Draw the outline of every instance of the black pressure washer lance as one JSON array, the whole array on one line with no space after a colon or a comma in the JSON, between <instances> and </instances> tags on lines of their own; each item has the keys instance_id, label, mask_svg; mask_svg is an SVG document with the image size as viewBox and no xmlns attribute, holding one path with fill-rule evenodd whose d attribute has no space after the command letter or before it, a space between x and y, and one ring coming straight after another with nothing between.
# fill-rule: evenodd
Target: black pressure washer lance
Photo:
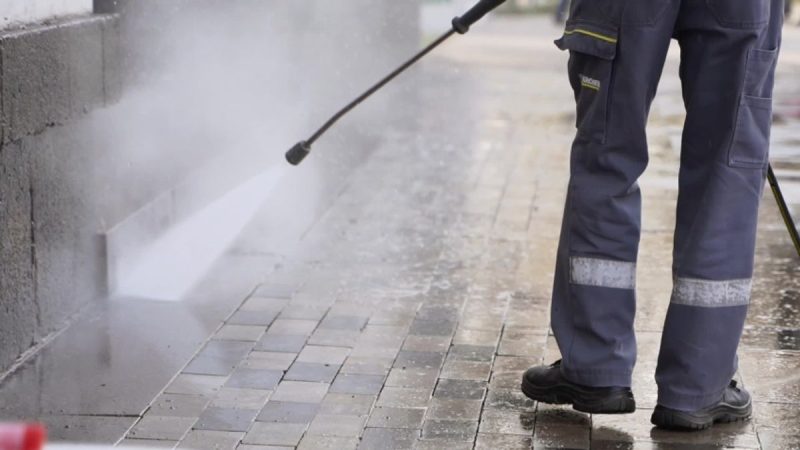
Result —
<instances>
[{"instance_id":1,"label":"black pressure washer lance","mask_svg":"<svg viewBox=\"0 0 800 450\"><path fill-rule=\"evenodd\" d=\"M298 143L286 153L286 160L293 165L298 165L309 155L312 145L338 121L356 107L413 65L456 33L461 34L466 34L472 26L490 12L505 2L505 0L480 0L478 4L463 15L452 19L452 28L430 44L334 115L318 130L309 138ZM799 257L800 255L800 235L794 222L771 165L768 169L768 180L789 233Z\"/></svg>"}]
</instances>

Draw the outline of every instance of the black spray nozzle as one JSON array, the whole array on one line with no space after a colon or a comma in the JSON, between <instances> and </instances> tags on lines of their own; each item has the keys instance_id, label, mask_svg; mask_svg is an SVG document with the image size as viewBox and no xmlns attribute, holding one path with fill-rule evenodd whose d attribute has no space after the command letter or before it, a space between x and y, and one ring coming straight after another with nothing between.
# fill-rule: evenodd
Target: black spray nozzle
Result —
<instances>
[{"instance_id":1,"label":"black spray nozzle","mask_svg":"<svg viewBox=\"0 0 800 450\"><path fill-rule=\"evenodd\" d=\"M300 164L310 153L311 149L310 145L305 141L301 141L294 146L286 153L286 160L292 165L296 166Z\"/></svg>"},{"instance_id":2,"label":"black spray nozzle","mask_svg":"<svg viewBox=\"0 0 800 450\"><path fill-rule=\"evenodd\" d=\"M453 29L460 34L464 34L468 32L471 26L477 22L490 12L505 2L505 0L481 0L480 2L462 16L454 18L452 22Z\"/></svg>"}]
</instances>

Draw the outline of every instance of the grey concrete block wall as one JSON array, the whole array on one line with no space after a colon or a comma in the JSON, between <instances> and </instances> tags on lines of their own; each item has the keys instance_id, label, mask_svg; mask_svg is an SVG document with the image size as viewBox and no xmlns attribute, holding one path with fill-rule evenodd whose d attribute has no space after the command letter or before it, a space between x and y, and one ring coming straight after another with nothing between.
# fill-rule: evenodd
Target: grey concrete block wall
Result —
<instances>
[{"instance_id":1,"label":"grey concrete block wall","mask_svg":"<svg viewBox=\"0 0 800 450\"><path fill-rule=\"evenodd\" d=\"M88 141L79 123L90 111L114 101L120 94L118 17L113 15L89 15L21 29L0 31L0 184L0 375L21 355L51 333L64 327L68 318L102 295L104 286L102 250L90 195L92 172L97 150Z\"/></svg>"}]
</instances>

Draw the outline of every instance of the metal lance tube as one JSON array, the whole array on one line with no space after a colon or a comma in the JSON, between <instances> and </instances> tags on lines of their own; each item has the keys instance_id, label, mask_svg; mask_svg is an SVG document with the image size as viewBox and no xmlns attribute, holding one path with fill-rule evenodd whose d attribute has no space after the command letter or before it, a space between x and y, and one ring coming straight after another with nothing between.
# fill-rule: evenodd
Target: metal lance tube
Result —
<instances>
[{"instance_id":1,"label":"metal lance tube","mask_svg":"<svg viewBox=\"0 0 800 450\"><path fill-rule=\"evenodd\" d=\"M310 153L312 145L343 117L382 88L456 33L463 34L467 33L470 27L498 6L505 2L505 0L482 0L462 16L453 19L452 28L377 83L334 115L318 130L309 138L294 145L286 154L286 161L293 165L299 165Z\"/></svg>"},{"instance_id":2,"label":"metal lance tube","mask_svg":"<svg viewBox=\"0 0 800 450\"><path fill-rule=\"evenodd\" d=\"M777 203L781 214L796 250L800 257L800 235L797 230L796 223L793 218L784 197L776 176L771 165L768 166L768 180Z\"/></svg>"}]
</instances>

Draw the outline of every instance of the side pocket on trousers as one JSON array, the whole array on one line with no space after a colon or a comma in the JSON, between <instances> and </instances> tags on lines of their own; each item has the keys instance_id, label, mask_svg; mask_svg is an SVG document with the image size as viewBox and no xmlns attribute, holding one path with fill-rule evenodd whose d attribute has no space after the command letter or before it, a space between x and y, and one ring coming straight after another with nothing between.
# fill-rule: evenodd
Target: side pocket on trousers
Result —
<instances>
[{"instance_id":1,"label":"side pocket on trousers","mask_svg":"<svg viewBox=\"0 0 800 450\"><path fill-rule=\"evenodd\" d=\"M568 68L570 82L574 92L576 103L576 124L578 137L592 141L604 143L606 139L609 106L613 89L613 71L618 35L617 27L578 21L573 21L568 23L563 37L555 42L560 49L571 51Z\"/></svg>"},{"instance_id":2,"label":"side pocket on trousers","mask_svg":"<svg viewBox=\"0 0 800 450\"><path fill-rule=\"evenodd\" d=\"M778 49L771 50L753 49L748 54L747 64L743 91L745 95L766 98L772 98L772 93L774 82L774 69L777 61Z\"/></svg>"},{"instance_id":3,"label":"side pocket on trousers","mask_svg":"<svg viewBox=\"0 0 800 450\"><path fill-rule=\"evenodd\" d=\"M744 95L740 103L736 125L729 154L729 164L734 167L761 169L765 167L767 163L772 117L772 98L753 97Z\"/></svg>"},{"instance_id":4,"label":"side pocket on trousers","mask_svg":"<svg viewBox=\"0 0 800 450\"><path fill-rule=\"evenodd\" d=\"M741 99L739 103L735 127L729 151L729 164L733 167L761 169L765 167L768 159L770 134L772 119L772 94L774 82L774 72L778 50L769 50L753 49L749 51Z\"/></svg>"}]
</instances>

